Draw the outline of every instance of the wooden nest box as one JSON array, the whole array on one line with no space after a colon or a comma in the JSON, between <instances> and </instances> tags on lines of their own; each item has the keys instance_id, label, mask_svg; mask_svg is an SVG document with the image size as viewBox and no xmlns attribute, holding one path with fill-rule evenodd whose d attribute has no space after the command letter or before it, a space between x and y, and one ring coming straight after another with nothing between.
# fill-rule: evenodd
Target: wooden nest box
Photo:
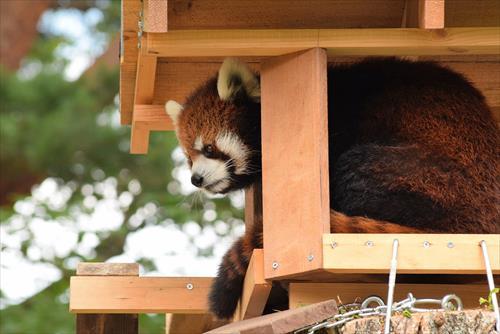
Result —
<instances>
[{"instance_id":1,"label":"wooden nest box","mask_svg":"<svg viewBox=\"0 0 500 334\"><path fill-rule=\"evenodd\" d=\"M261 315L273 280L290 281L290 308L338 297L346 300L378 293L384 296L393 238L399 238L398 274L442 274L435 284L397 284L396 299L409 291L442 295L452 291L460 295L466 306L477 307L478 297L489 295L484 277L485 267L479 242L486 240L494 274L500 274L500 235L466 235L426 234L387 235L330 234L328 192L328 142L326 78L328 62L351 62L366 56L399 56L436 61L464 74L482 91L495 114L495 119L500 121L500 2L495 0L350 0L278 1L268 0L236 1L214 0L122 0L122 43L120 73L120 102L121 124L131 126L131 154L147 154L150 131L173 131L173 125L163 109L167 100L183 101L191 91L215 73L226 56L240 57L260 73L263 82L276 84L262 85L262 135L263 183L246 192L246 223L251 225L254 215L263 213L265 242L264 250L255 250L245 282L244 291L236 320ZM200 320L207 311L207 294L212 278L165 278L139 277L136 269L124 276L114 271L104 271L107 276L93 276L82 266L81 276L71 278L71 310L75 313L166 313L197 314ZM309 158L291 155L278 157L283 145L304 148ZM292 178L291 171L301 169L302 177L295 180L293 192L287 190L287 183L265 181Z\"/></svg>"}]
</instances>

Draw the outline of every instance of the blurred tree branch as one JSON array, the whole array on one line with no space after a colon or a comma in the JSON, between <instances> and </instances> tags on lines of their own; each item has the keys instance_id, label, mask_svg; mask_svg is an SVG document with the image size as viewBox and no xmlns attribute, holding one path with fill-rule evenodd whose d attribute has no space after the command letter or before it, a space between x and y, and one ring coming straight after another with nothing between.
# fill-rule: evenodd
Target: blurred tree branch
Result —
<instances>
[{"instance_id":1,"label":"blurred tree branch","mask_svg":"<svg viewBox=\"0 0 500 334\"><path fill-rule=\"evenodd\" d=\"M55 3L55 0L23 0L21 1L0 1L0 63L10 70L15 70L19 68L20 62L30 49L34 41L38 34L37 27L39 17L42 13Z\"/></svg>"}]
</instances>

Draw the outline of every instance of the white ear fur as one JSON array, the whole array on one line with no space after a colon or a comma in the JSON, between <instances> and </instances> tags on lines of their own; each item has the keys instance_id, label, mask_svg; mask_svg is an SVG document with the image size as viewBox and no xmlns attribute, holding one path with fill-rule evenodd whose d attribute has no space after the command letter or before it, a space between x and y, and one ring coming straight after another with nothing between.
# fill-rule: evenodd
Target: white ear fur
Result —
<instances>
[{"instance_id":1,"label":"white ear fur","mask_svg":"<svg viewBox=\"0 0 500 334\"><path fill-rule=\"evenodd\" d=\"M240 89L244 89L248 97L255 101L260 101L260 85L257 77L250 69L247 65L233 58L226 58L223 63L219 71L217 84L217 88L219 96L223 101L231 100ZM241 85L235 85L235 82L241 82ZM240 80L233 80L236 78Z\"/></svg>"},{"instance_id":2,"label":"white ear fur","mask_svg":"<svg viewBox=\"0 0 500 334\"><path fill-rule=\"evenodd\" d=\"M177 124L178 117L179 117L183 110L184 109L182 105L175 101L171 100L167 101L167 102L165 106L166 112L171 118L174 124Z\"/></svg>"}]
</instances>

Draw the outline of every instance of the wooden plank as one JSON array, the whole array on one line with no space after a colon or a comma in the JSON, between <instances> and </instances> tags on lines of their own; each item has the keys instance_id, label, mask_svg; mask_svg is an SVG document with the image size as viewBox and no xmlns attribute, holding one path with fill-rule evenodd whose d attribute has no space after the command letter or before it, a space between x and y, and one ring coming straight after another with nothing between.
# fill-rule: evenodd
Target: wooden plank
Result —
<instances>
[{"instance_id":1,"label":"wooden plank","mask_svg":"<svg viewBox=\"0 0 500 334\"><path fill-rule=\"evenodd\" d=\"M120 66L120 120L122 125L131 124L134 100L135 86L135 80L137 63L138 47L138 35L137 37L139 17L142 5L140 0L122 0L121 30L122 36L122 48Z\"/></svg>"},{"instance_id":2,"label":"wooden plank","mask_svg":"<svg viewBox=\"0 0 500 334\"><path fill-rule=\"evenodd\" d=\"M138 334L138 316L135 314L85 314L76 316L76 334Z\"/></svg>"},{"instance_id":3,"label":"wooden plank","mask_svg":"<svg viewBox=\"0 0 500 334\"><path fill-rule=\"evenodd\" d=\"M70 286L70 311L74 313L196 313L200 314L208 312L208 293L213 278L201 277L129 277L125 276L119 277L79 276L71 277Z\"/></svg>"},{"instance_id":4,"label":"wooden plank","mask_svg":"<svg viewBox=\"0 0 500 334\"><path fill-rule=\"evenodd\" d=\"M463 54L498 54L500 50L500 27L491 28L449 28L437 30L430 30L409 28L401 29L360 29L344 30L340 33L335 30L319 30L319 46L327 49L329 55L359 55L382 56L388 55L395 56L407 55L409 56L432 55Z\"/></svg>"},{"instance_id":5,"label":"wooden plank","mask_svg":"<svg viewBox=\"0 0 500 334\"><path fill-rule=\"evenodd\" d=\"M144 31L148 32L163 33L168 31L168 0L144 0Z\"/></svg>"},{"instance_id":6,"label":"wooden plank","mask_svg":"<svg viewBox=\"0 0 500 334\"><path fill-rule=\"evenodd\" d=\"M326 29L262 30L229 30L171 31L166 34L148 34L147 53L163 57L238 56L278 56L315 47L327 48L329 55L389 55L393 56L402 55L435 55L458 54L498 54L500 47L500 28L495 26L490 28L452 28L436 30L430 30L409 28L391 29Z\"/></svg>"},{"instance_id":7,"label":"wooden plank","mask_svg":"<svg viewBox=\"0 0 500 334\"><path fill-rule=\"evenodd\" d=\"M386 301L387 291L387 283L295 283L291 282L289 286L289 305L291 309L297 308L331 299L337 300L341 304L346 304L354 302L360 302L370 296L377 295ZM455 294L461 298L465 308L475 308L479 307L479 298L487 296L489 292L487 284L402 284L398 283L395 287L395 301L405 299L410 291L417 298L430 298L439 299L448 294Z\"/></svg>"},{"instance_id":8,"label":"wooden plank","mask_svg":"<svg viewBox=\"0 0 500 334\"><path fill-rule=\"evenodd\" d=\"M248 319L262 315L264 309L270 293L272 285L264 280L264 255L262 249L254 249L244 280L243 290L240 302L240 307L238 317L239 320Z\"/></svg>"},{"instance_id":9,"label":"wooden plank","mask_svg":"<svg viewBox=\"0 0 500 334\"><path fill-rule=\"evenodd\" d=\"M260 317L254 318L232 323L214 330L210 331L204 334L274 334L291 333L297 330L324 320L338 314L337 304L334 300L330 300L316 304L307 306L297 309L283 311L265 315Z\"/></svg>"},{"instance_id":10,"label":"wooden plank","mask_svg":"<svg viewBox=\"0 0 500 334\"><path fill-rule=\"evenodd\" d=\"M76 314L76 334L138 334L138 314ZM138 264L130 263L79 263L77 267L77 275L90 275L88 276L77 276L72 278L98 277L102 279L110 279L113 277L121 277L138 278L139 270ZM100 295L88 295L83 297L88 299L95 303L99 303ZM107 313L105 312L90 312L93 313ZM73 291L69 294L72 295Z\"/></svg>"},{"instance_id":11,"label":"wooden plank","mask_svg":"<svg viewBox=\"0 0 500 334\"><path fill-rule=\"evenodd\" d=\"M445 19L445 15L444 11L445 7L445 0L419 0L419 28L426 29L441 29L445 27L444 23Z\"/></svg>"},{"instance_id":12,"label":"wooden plank","mask_svg":"<svg viewBox=\"0 0 500 334\"><path fill-rule=\"evenodd\" d=\"M443 274L485 274L484 262L479 244L480 240L487 240L491 263L494 273L500 273L500 234L482 235L442 234L371 234L367 235L353 234L324 234L323 239L323 257L325 270L336 273L389 273L393 239L399 239L398 264L397 273L426 274L438 273Z\"/></svg>"},{"instance_id":13,"label":"wooden plank","mask_svg":"<svg viewBox=\"0 0 500 334\"><path fill-rule=\"evenodd\" d=\"M144 120L143 121L144 115L139 113L136 106L142 104L151 104L153 99L155 87L156 75L157 57L140 53L138 57L136 80L135 88L134 109L132 123L130 147L130 153L137 154L147 154L149 143L149 134L151 129L147 126L143 126ZM160 115L149 108L144 111L142 107L141 111L158 119ZM168 119L163 110L162 114L164 119ZM148 124L154 124L151 120Z\"/></svg>"},{"instance_id":14,"label":"wooden plank","mask_svg":"<svg viewBox=\"0 0 500 334\"><path fill-rule=\"evenodd\" d=\"M270 29L331 28L347 28L376 27L382 28L399 27L404 1L400 0L351 0L347 1L339 0L309 0L305 2L301 0L274 1L264 0L244 0L232 1L210 0L197 0L194 4L183 0L169 0L169 26L172 30L195 29Z\"/></svg>"},{"instance_id":15,"label":"wooden plank","mask_svg":"<svg viewBox=\"0 0 500 334\"><path fill-rule=\"evenodd\" d=\"M229 322L225 320L218 320L214 318L212 314L166 314L166 334L191 334L206 333L204 332L223 326Z\"/></svg>"},{"instance_id":16,"label":"wooden plank","mask_svg":"<svg viewBox=\"0 0 500 334\"><path fill-rule=\"evenodd\" d=\"M80 276L139 276L139 265L136 263L97 263L81 262L77 266L76 274Z\"/></svg>"},{"instance_id":17,"label":"wooden plank","mask_svg":"<svg viewBox=\"0 0 500 334\"><path fill-rule=\"evenodd\" d=\"M262 103L262 161L263 209L265 260L265 279L276 278L321 268L322 262L321 235L329 231L328 145L326 55L324 50L316 48L303 53L271 58L262 63L261 77ZM292 147L295 154L285 154Z\"/></svg>"}]
</instances>

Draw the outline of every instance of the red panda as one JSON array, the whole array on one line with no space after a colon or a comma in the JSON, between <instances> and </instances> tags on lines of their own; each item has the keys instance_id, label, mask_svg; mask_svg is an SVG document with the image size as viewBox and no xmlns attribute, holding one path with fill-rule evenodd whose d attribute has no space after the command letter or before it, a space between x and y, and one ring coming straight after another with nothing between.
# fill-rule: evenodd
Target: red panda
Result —
<instances>
[{"instance_id":1,"label":"red panda","mask_svg":"<svg viewBox=\"0 0 500 334\"><path fill-rule=\"evenodd\" d=\"M481 93L460 74L430 62L413 62L390 58L371 58L354 64L329 67L328 74L330 196L332 232L389 233L500 233L499 214L499 147L500 139L496 125ZM259 77L244 64L234 59L226 59L217 74L193 92L184 105L169 100L165 108L175 124L177 136L191 167L193 184L208 192L222 194L249 186L261 176L260 95ZM241 293L244 275L253 249L262 246L262 225L256 223L224 256L210 295L210 310L220 318L231 318ZM294 154L293 147L289 147L289 154Z\"/></svg>"}]
</instances>

